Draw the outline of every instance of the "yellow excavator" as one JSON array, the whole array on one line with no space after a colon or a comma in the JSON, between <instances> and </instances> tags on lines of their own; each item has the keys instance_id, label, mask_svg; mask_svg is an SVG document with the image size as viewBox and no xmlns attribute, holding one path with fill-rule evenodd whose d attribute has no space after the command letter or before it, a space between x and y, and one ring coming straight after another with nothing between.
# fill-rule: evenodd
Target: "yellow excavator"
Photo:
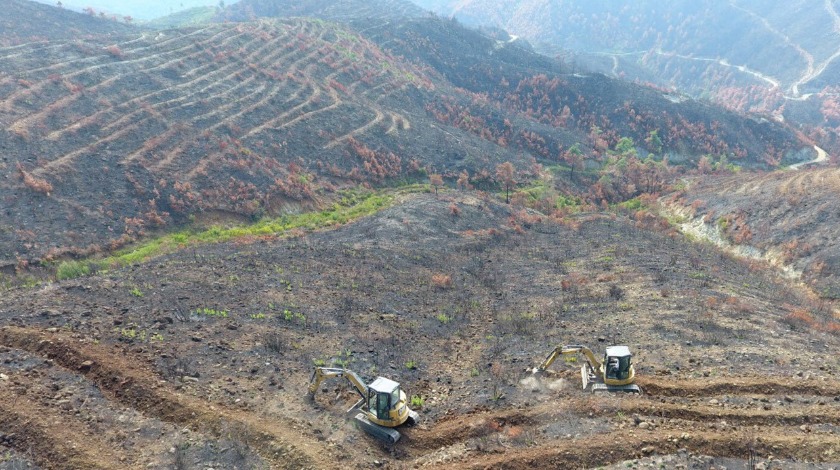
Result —
<instances>
[{"instance_id":1,"label":"yellow excavator","mask_svg":"<svg viewBox=\"0 0 840 470\"><path fill-rule=\"evenodd\" d=\"M383 377L377 377L371 384L366 384L355 372L345 369L321 367L315 367L308 389L311 400L323 381L329 378L340 377L346 378L361 397L347 412L348 414L358 410L354 417L359 426L367 433L390 444L396 443L401 437L400 433L393 428L404 424L413 425L419 421L419 414L408 407L407 403L406 394L402 391L399 383Z\"/></svg>"},{"instance_id":2,"label":"yellow excavator","mask_svg":"<svg viewBox=\"0 0 840 470\"><path fill-rule=\"evenodd\" d=\"M603 361L599 361L595 355L589 348L579 345L568 345L564 346L557 346L538 367L534 368L532 372L536 374L543 374L560 355L575 355L581 353L587 358L587 363L581 367L581 374L583 389L595 392L620 392L641 393L640 387L635 384L635 371L632 361L632 354L627 346L613 346L606 348Z\"/></svg>"}]
</instances>

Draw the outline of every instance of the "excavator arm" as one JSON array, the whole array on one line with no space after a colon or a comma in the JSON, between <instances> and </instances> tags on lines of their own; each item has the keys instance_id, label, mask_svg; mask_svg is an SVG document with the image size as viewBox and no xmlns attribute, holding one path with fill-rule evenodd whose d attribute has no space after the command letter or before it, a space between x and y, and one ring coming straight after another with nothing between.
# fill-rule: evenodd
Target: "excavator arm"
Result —
<instances>
[{"instance_id":1,"label":"excavator arm","mask_svg":"<svg viewBox=\"0 0 840 470\"><path fill-rule=\"evenodd\" d=\"M590 349L584 346L576 345L569 345L567 346L556 346L553 350L546 358L534 371L536 373L543 372L547 370L560 355L569 355L581 353L585 355L589 363L590 367L594 370L599 370L601 367L601 363Z\"/></svg>"},{"instance_id":2,"label":"excavator arm","mask_svg":"<svg viewBox=\"0 0 840 470\"><path fill-rule=\"evenodd\" d=\"M600 370L602 368L602 364L595 355L588 347L579 345L570 345L568 346L564 346L561 353L565 355L567 354L569 355L581 353L586 357L589 364L592 369L596 371Z\"/></svg>"},{"instance_id":3,"label":"excavator arm","mask_svg":"<svg viewBox=\"0 0 840 470\"><path fill-rule=\"evenodd\" d=\"M314 396L323 381L330 378L339 377L344 377L352 384L363 400L367 399L368 391L368 387L360 377L354 372L349 370L336 368L316 367L313 372L308 389L310 396Z\"/></svg>"}]
</instances>

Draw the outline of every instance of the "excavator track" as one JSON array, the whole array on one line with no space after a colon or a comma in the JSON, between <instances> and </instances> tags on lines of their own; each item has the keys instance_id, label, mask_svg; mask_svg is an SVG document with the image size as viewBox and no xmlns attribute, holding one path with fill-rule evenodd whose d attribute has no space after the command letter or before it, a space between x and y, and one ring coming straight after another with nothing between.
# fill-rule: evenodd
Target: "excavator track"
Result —
<instances>
[{"instance_id":1,"label":"excavator track","mask_svg":"<svg viewBox=\"0 0 840 470\"><path fill-rule=\"evenodd\" d=\"M591 391L594 393L599 393L603 392L610 393L618 392L629 393L641 394L641 389L638 385L634 384L624 385L609 385L602 383L593 383Z\"/></svg>"},{"instance_id":2,"label":"excavator track","mask_svg":"<svg viewBox=\"0 0 840 470\"><path fill-rule=\"evenodd\" d=\"M384 442L391 444L396 443L401 437L400 433L394 429L378 425L368 420L364 413L360 412L355 415L355 422L367 433Z\"/></svg>"}]
</instances>

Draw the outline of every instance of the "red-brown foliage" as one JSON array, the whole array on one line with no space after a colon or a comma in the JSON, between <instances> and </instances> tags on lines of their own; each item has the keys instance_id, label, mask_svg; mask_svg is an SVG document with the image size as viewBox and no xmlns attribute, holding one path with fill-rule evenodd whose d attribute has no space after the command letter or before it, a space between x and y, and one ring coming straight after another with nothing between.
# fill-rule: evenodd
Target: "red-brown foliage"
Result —
<instances>
[{"instance_id":1,"label":"red-brown foliage","mask_svg":"<svg viewBox=\"0 0 840 470\"><path fill-rule=\"evenodd\" d=\"M48 181L36 177L27 172L19 162L17 165L17 170L23 182L26 187L35 191L49 196L53 189L53 186Z\"/></svg>"},{"instance_id":2,"label":"red-brown foliage","mask_svg":"<svg viewBox=\"0 0 840 470\"><path fill-rule=\"evenodd\" d=\"M377 152L367 147L366 145L351 137L348 142L354 156L362 160L364 170L373 181L381 181L390 177L395 177L402 173L401 159L396 155L390 152Z\"/></svg>"},{"instance_id":3,"label":"red-brown foliage","mask_svg":"<svg viewBox=\"0 0 840 470\"><path fill-rule=\"evenodd\" d=\"M432 286L438 289L447 289L452 286L452 282L451 275L440 273L434 273L431 278Z\"/></svg>"},{"instance_id":4,"label":"red-brown foliage","mask_svg":"<svg viewBox=\"0 0 840 470\"><path fill-rule=\"evenodd\" d=\"M118 59L122 59L124 56L124 54L120 47L116 45L111 45L106 47L106 51L113 57Z\"/></svg>"}]
</instances>

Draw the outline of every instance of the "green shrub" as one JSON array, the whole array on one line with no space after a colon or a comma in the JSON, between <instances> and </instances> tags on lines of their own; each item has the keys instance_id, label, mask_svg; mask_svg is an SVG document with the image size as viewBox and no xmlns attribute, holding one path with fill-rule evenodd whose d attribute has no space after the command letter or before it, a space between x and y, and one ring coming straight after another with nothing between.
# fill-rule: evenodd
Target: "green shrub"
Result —
<instances>
[{"instance_id":1,"label":"green shrub","mask_svg":"<svg viewBox=\"0 0 840 470\"><path fill-rule=\"evenodd\" d=\"M58 267L56 273L56 278L59 280L73 279L89 275L91 271L91 268L89 263L78 261L64 261Z\"/></svg>"},{"instance_id":2,"label":"green shrub","mask_svg":"<svg viewBox=\"0 0 840 470\"><path fill-rule=\"evenodd\" d=\"M425 400L422 396L418 395L413 395L411 398L410 402L410 406L414 408L422 408L423 404L424 404Z\"/></svg>"}]
</instances>

